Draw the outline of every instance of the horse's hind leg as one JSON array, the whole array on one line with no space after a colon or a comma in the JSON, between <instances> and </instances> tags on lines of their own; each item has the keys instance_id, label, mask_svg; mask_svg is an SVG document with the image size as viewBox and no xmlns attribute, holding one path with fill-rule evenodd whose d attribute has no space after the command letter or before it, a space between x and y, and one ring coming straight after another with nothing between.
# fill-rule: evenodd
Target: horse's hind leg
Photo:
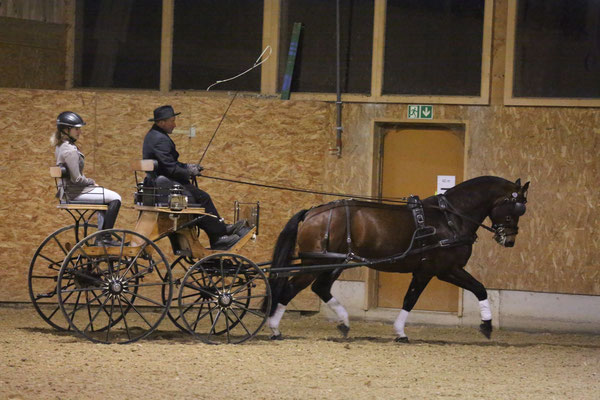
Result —
<instances>
[{"instance_id":1,"label":"horse's hind leg","mask_svg":"<svg viewBox=\"0 0 600 400\"><path fill-rule=\"evenodd\" d=\"M267 320L267 324L272 331L271 340L282 340L283 337L279 329L279 324L289 302L301 291L310 285L314 278L313 274L303 274L301 275L297 275L287 281L281 291L277 304L272 306L276 307L275 311Z\"/></svg>"},{"instance_id":2,"label":"horse's hind leg","mask_svg":"<svg viewBox=\"0 0 600 400\"><path fill-rule=\"evenodd\" d=\"M342 270L338 269L330 272L320 274L312 285L311 288L330 309L336 313L339 323L337 327L344 337L346 338L350 329L349 324L349 318L348 313L344 307L331 293L331 288L333 284L341 274Z\"/></svg>"},{"instance_id":3,"label":"horse's hind leg","mask_svg":"<svg viewBox=\"0 0 600 400\"><path fill-rule=\"evenodd\" d=\"M451 268L447 273L438 276L439 279L453 284L471 292L476 296L479 301L480 311L482 323L480 325L480 331L486 338L490 339L492 331L492 317L487 292L484 286L465 270L459 267Z\"/></svg>"},{"instance_id":4,"label":"horse's hind leg","mask_svg":"<svg viewBox=\"0 0 600 400\"><path fill-rule=\"evenodd\" d=\"M397 335L395 341L400 342L407 343L408 339L404 331L406 320L410 311L412 310L421 294L429 282L433 278L430 276L414 274L404 299L402 310L394 323L394 328Z\"/></svg>"}]
</instances>

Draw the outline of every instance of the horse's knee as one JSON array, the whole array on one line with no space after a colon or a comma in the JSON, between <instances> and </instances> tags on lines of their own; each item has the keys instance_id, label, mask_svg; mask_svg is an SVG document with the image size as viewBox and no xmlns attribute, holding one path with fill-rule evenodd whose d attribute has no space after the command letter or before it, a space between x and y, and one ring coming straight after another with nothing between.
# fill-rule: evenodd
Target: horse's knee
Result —
<instances>
[{"instance_id":1,"label":"horse's knee","mask_svg":"<svg viewBox=\"0 0 600 400\"><path fill-rule=\"evenodd\" d=\"M488 298L486 289L485 289L484 285L478 282L477 283L473 288L472 291L479 301L482 301L487 299Z\"/></svg>"},{"instance_id":2,"label":"horse's knee","mask_svg":"<svg viewBox=\"0 0 600 400\"><path fill-rule=\"evenodd\" d=\"M326 303L333 297L330 290L332 285L328 282L317 279L311 286L311 290L316 294L318 295L320 299Z\"/></svg>"}]
</instances>

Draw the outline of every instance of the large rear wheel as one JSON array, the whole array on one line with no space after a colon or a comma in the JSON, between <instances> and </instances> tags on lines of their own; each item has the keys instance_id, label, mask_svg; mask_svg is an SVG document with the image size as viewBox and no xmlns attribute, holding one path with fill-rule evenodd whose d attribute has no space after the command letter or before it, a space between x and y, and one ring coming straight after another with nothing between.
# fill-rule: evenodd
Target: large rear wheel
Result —
<instances>
[{"instance_id":1,"label":"large rear wheel","mask_svg":"<svg viewBox=\"0 0 600 400\"><path fill-rule=\"evenodd\" d=\"M97 225L81 223L63 227L52 233L40 244L31 261L28 274L28 285L30 298L35 309L38 313L49 325L61 331L69 329L69 324L64 318L59 306L56 288L60 269L66 256L79 241L97 230ZM65 280L64 284L69 288L73 283Z\"/></svg>"},{"instance_id":2,"label":"large rear wheel","mask_svg":"<svg viewBox=\"0 0 600 400\"><path fill-rule=\"evenodd\" d=\"M183 279L179 292L178 299L180 318L187 330L197 338L209 344L232 343L241 343L255 336L263 326L268 316L271 301L270 290L266 276L257 265L245 257L234 254L214 254L199 261L190 268Z\"/></svg>"},{"instance_id":3,"label":"large rear wheel","mask_svg":"<svg viewBox=\"0 0 600 400\"><path fill-rule=\"evenodd\" d=\"M191 266L195 264L197 260L186 256L180 256L170 266L175 290L178 291L181 284L185 275ZM174 308L170 308L167 315L171 321L176 327L185 332L189 332L183 323L180 314L178 310ZM163 294L163 301L166 300L166 290Z\"/></svg>"},{"instance_id":4,"label":"large rear wheel","mask_svg":"<svg viewBox=\"0 0 600 400\"><path fill-rule=\"evenodd\" d=\"M64 316L73 330L91 341L103 343L127 343L136 341L147 336L154 331L167 313L173 294L172 278L169 263L157 245L141 234L126 230L112 229L98 232L87 237L77 244L65 258L58 276L58 301ZM109 246L102 244L96 245L98 236L110 234L113 244ZM73 282L68 287L65 282Z\"/></svg>"}]
</instances>

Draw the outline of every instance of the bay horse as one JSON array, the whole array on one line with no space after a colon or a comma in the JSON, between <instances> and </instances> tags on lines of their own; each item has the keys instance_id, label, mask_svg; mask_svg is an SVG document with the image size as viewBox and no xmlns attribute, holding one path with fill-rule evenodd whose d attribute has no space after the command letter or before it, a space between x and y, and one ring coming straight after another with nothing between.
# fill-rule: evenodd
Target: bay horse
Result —
<instances>
[{"instance_id":1,"label":"bay horse","mask_svg":"<svg viewBox=\"0 0 600 400\"><path fill-rule=\"evenodd\" d=\"M519 178L514 183L499 177L483 176L468 180L448 190L442 195L431 196L421 201L416 197L410 197L404 206L346 199L320 205L297 213L289 220L278 238L273 254L269 283L272 291L272 306L267 323L272 331L271 339L282 339L279 324L289 302L301 291L312 283L311 289L336 313L339 323L338 328L345 337L350 329L347 310L331 295L331 287L343 270L346 263L357 262L382 272L412 273L412 279L404 299L402 308L394 324L397 342L409 342L404 330L407 317L430 280L435 277L472 292L479 301L481 319L480 330L489 340L492 332L492 316L485 286L463 269L470 257L478 228L482 227L494 233L494 239L503 247L513 247L518 230L519 217L525 213L529 181L522 186ZM297 244L301 263L291 277L281 276L276 269L290 268ZM486 217L491 217L492 228L482 224ZM338 266L325 269L310 266L329 264Z\"/></svg>"}]
</instances>

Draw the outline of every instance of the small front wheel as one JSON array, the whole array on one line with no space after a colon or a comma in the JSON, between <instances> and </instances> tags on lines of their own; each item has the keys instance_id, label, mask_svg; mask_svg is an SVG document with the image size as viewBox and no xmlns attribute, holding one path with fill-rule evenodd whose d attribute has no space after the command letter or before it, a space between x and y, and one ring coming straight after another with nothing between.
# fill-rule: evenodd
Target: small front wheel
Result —
<instances>
[{"instance_id":1,"label":"small front wheel","mask_svg":"<svg viewBox=\"0 0 600 400\"><path fill-rule=\"evenodd\" d=\"M199 261L190 268L183 279L179 292L178 300L180 319L189 332L199 339L209 344L232 343L241 343L255 336L263 326L267 319L271 303L270 288L265 274L255 263L240 255L223 253L211 255Z\"/></svg>"},{"instance_id":2,"label":"small front wheel","mask_svg":"<svg viewBox=\"0 0 600 400\"><path fill-rule=\"evenodd\" d=\"M58 299L60 307L71 328L84 337L94 342L107 343L127 343L137 341L153 332L165 316L171 303L173 288L172 278L169 263L157 245L141 234L127 230L111 229L94 233L76 244L65 258L58 276ZM110 245L98 238L105 238L110 235ZM65 286L63 282L72 282Z\"/></svg>"}]
</instances>

